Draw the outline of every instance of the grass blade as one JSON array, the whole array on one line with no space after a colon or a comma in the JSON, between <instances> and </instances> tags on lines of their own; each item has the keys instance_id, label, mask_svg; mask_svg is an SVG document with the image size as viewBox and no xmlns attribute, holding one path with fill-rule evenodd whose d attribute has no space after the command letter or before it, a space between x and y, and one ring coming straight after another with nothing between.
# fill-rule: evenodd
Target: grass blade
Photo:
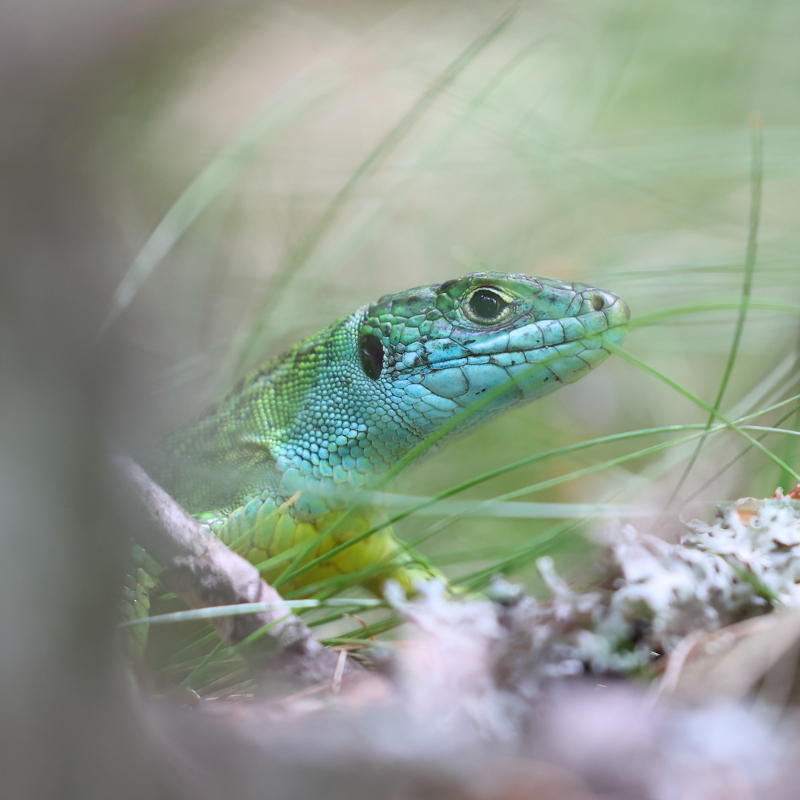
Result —
<instances>
[{"instance_id":1,"label":"grass blade","mask_svg":"<svg viewBox=\"0 0 800 800\"><path fill-rule=\"evenodd\" d=\"M706 431L709 430L719 409L737 358L749 305L756 260L758 233L760 217L763 171L763 123L760 116L754 116L751 122L752 138L751 203L747 249L740 306L733 339L719 388L713 404L713 411L707 419ZM668 507L672 505L696 463L705 441L704 435L699 440L691 457L667 502Z\"/></svg>"}]
</instances>

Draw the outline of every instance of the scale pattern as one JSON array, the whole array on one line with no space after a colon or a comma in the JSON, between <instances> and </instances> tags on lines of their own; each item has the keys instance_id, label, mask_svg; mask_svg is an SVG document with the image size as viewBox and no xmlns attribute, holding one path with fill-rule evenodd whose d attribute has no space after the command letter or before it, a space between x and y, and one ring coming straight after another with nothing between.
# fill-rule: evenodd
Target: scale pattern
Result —
<instances>
[{"instance_id":1,"label":"scale pattern","mask_svg":"<svg viewBox=\"0 0 800 800\"><path fill-rule=\"evenodd\" d=\"M415 288L383 298L348 315L245 378L225 399L195 422L170 438L152 472L168 492L214 533L261 568L266 578L275 580L303 545L305 563L379 524L381 510L362 505L329 535L320 536L348 504L348 490L374 487L403 456L467 407L476 410L453 433L462 431L520 403L548 394L588 373L609 355L605 342L621 343L626 334L629 312L623 300L608 291L582 284L499 272L479 272L440 284ZM282 591L313 591L313 584L332 575L347 574L378 592L385 577L396 577L407 590L434 572L423 559L398 542L389 529L382 529L281 586Z\"/></svg>"}]
</instances>

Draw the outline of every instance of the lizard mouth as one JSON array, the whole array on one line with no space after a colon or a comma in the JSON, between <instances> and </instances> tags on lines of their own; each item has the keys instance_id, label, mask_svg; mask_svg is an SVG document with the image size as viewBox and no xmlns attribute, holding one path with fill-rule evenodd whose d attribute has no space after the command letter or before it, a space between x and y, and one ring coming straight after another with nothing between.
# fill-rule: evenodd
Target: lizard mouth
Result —
<instances>
[{"instance_id":1,"label":"lizard mouth","mask_svg":"<svg viewBox=\"0 0 800 800\"><path fill-rule=\"evenodd\" d=\"M604 361L610 354L604 343L621 344L626 338L630 312L626 303L612 293L588 288L576 294L590 310L572 317L532 319L525 325L508 326L503 330L453 338L445 345L440 341L431 343L426 364L418 372L428 371L420 385L443 400L464 406L477 402L488 393L496 396L486 408L498 408L548 394L562 385L574 382ZM497 388L504 385L506 389L498 393Z\"/></svg>"},{"instance_id":2,"label":"lizard mouth","mask_svg":"<svg viewBox=\"0 0 800 800\"><path fill-rule=\"evenodd\" d=\"M450 369L468 364L479 365L483 363L510 366L547 360L552 354L552 349L580 342L588 349L600 348L605 339L619 345L625 338L630 315L629 307L622 299L603 291L604 303L600 309L575 316L562 318L543 318L492 332L484 331L479 335L456 337L445 343L440 340L429 340L423 348L426 366L432 370Z\"/></svg>"}]
</instances>

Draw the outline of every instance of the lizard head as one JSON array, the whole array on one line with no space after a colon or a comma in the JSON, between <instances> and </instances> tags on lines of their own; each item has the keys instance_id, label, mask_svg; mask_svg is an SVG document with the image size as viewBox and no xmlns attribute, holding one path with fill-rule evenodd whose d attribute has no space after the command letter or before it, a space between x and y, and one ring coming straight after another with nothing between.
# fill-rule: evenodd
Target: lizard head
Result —
<instances>
[{"instance_id":1,"label":"lizard head","mask_svg":"<svg viewBox=\"0 0 800 800\"><path fill-rule=\"evenodd\" d=\"M358 333L358 355L365 376L385 389L387 399L409 423L429 432L463 409L473 407L475 422L517 403L542 396L579 379L608 357L607 341L618 345L625 339L629 314L626 303L611 292L584 284L498 272L478 272L437 285L421 287L385 297L366 309Z\"/></svg>"},{"instance_id":2,"label":"lizard head","mask_svg":"<svg viewBox=\"0 0 800 800\"><path fill-rule=\"evenodd\" d=\"M264 394L259 402L281 410L271 416L281 423L268 433L281 479L283 495L311 486L369 485L376 482L413 448L433 435L463 431L514 405L539 397L579 379L608 357L607 342L618 344L625 338L630 312L623 300L608 291L582 284L499 272L481 272L387 296L355 312L300 345L277 362L280 375L273 366L262 373L253 387Z\"/></svg>"}]
</instances>

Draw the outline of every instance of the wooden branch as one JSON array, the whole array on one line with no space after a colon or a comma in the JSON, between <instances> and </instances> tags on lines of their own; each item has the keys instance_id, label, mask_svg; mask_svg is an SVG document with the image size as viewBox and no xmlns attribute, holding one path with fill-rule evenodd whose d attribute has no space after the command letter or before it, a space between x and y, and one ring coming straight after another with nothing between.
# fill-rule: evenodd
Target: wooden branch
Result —
<instances>
[{"instance_id":1,"label":"wooden branch","mask_svg":"<svg viewBox=\"0 0 800 800\"><path fill-rule=\"evenodd\" d=\"M142 468L128 457L118 454L113 457L114 464L126 487L127 503L136 525L136 537L153 558L165 567L159 578L167 588L177 594L193 609L247 603L281 603L283 598L264 581L255 567L209 533L144 472ZM304 622L283 607L255 613L211 619L221 639L228 645L236 645L267 626L268 631L258 639L258 648L245 648L243 655L260 669L280 670L305 683L333 682L340 656L320 644ZM347 662L345 674L361 671L361 667L351 660Z\"/></svg>"}]
</instances>

